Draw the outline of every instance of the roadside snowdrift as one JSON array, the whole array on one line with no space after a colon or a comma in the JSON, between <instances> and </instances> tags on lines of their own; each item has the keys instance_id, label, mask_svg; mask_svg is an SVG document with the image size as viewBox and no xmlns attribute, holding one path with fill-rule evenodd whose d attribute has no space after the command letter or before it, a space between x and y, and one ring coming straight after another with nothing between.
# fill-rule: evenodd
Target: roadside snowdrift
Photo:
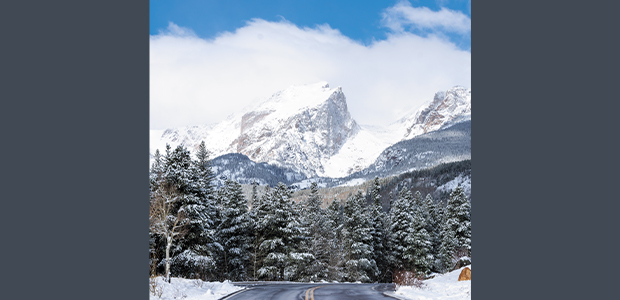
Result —
<instances>
[{"instance_id":1,"label":"roadside snowdrift","mask_svg":"<svg viewBox=\"0 0 620 300\"><path fill-rule=\"evenodd\" d=\"M222 283L218 282L205 282L200 280L192 279L172 278L170 283L165 282L162 277L155 278L156 284L155 290L161 292L161 298L149 291L149 300L156 300L180 299L189 300L212 300L219 299L227 295L243 288L232 285L228 280Z\"/></svg>"},{"instance_id":2,"label":"roadside snowdrift","mask_svg":"<svg viewBox=\"0 0 620 300\"><path fill-rule=\"evenodd\" d=\"M419 289L414 287L400 287L394 294L401 299L422 300L428 300L432 299L437 300L452 300L471 299L471 280L465 281L458 281L459 274L465 267L453 271L445 274L435 276L434 278L424 281L425 286ZM471 265L467 266L471 269Z\"/></svg>"}]
</instances>

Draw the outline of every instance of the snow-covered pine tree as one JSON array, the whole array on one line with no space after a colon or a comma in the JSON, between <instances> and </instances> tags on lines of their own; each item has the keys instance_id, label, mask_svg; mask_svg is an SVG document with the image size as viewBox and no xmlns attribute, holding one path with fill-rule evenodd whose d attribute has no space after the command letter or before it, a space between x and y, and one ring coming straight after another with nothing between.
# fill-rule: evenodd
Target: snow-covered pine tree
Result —
<instances>
[{"instance_id":1,"label":"snow-covered pine tree","mask_svg":"<svg viewBox=\"0 0 620 300\"><path fill-rule=\"evenodd\" d=\"M459 185L450 195L448 202L446 215L447 223L451 225L455 233L455 237L457 241L456 248L464 252L469 256L471 256L471 218L470 214L471 210L471 206L465 195L463 188Z\"/></svg>"},{"instance_id":2,"label":"snow-covered pine tree","mask_svg":"<svg viewBox=\"0 0 620 300\"><path fill-rule=\"evenodd\" d=\"M203 230L202 235L195 245L197 257L201 262L197 263L202 266L201 272L205 273L204 267L211 270L215 260L216 253L221 250L221 246L216 240L216 223L219 222L215 200L215 193L213 183L215 176L211 168L210 152L206 148L205 143L203 140L198 148L196 155L196 160L193 161L192 191L198 198L198 204L194 209L200 212L196 214L203 216L201 223Z\"/></svg>"},{"instance_id":3,"label":"snow-covered pine tree","mask_svg":"<svg viewBox=\"0 0 620 300\"><path fill-rule=\"evenodd\" d=\"M300 244L298 248L304 249L305 248L309 250L308 253L312 255L312 259L309 264L300 269L300 281L318 281L327 279L330 254L329 243L326 230L326 220L325 211L321 208L322 198L319 192L317 183L313 182L310 187L310 194L303 204L302 211L300 216L302 221L303 226L306 230L309 238L304 242Z\"/></svg>"},{"instance_id":4,"label":"snow-covered pine tree","mask_svg":"<svg viewBox=\"0 0 620 300\"><path fill-rule=\"evenodd\" d=\"M258 227L262 235L259 249L264 255L261 267L256 274L261 278L272 280L284 280L284 270L288 266L292 243L295 237L294 229L290 225L293 214L294 214L291 201L291 194L284 183L279 183L277 187L273 189L269 198L266 202L261 205L265 212L259 211Z\"/></svg>"},{"instance_id":5,"label":"snow-covered pine tree","mask_svg":"<svg viewBox=\"0 0 620 300\"><path fill-rule=\"evenodd\" d=\"M221 220L217 229L217 239L223 248L223 269L219 271L225 274L223 277L228 280L237 281L246 280L247 266L249 262L249 252L252 239L252 230L247 208L247 202L243 194L240 184L229 179L224 183L222 196Z\"/></svg>"},{"instance_id":6,"label":"snow-covered pine tree","mask_svg":"<svg viewBox=\"0 0 620 300\"><path fill-rule=\"evenodd\" d=\"M428 212L424 201L420 192L416 190L414 197L415 206L413 207L412 222L412 230L410 233L410 242L405 251L405 255L411 259L412 259L415 272L419 274L427 274L430 272L434 259L434 258L431 252L432 244L430 235L426 229L427 224L426 223Z\"/></svg>"},{"instance_id":7,"label":"snow-covered pine tree","mask_svg":"<svg viewBox=\"0 0 620 300\"><path fill-rule=\"evenodd\" d=\"M439 265L437 266L439 270L443 273L450 271L454 265L453 258L455 251L457 242L455 237L455 233L450 225L444 220L441 227L440 236L440 244L438 252Z\"/></svg>"},{"instance_id":8,"label":"snow-covered pine tree","mask_svg":"<svg viewBox=\"0 0 620 300\"><path fill-rule=\"evenodd\" d=\"M471 223L470 214L471 206L465 195L461 186L458 186L450 195L444 213L444 222L441 233L441 244L439 253L442 265L444 271L449 271L454 267L456 254L459 256L464 255L471 256Z\"/></svg>"},{"instance_id":9,"label":"snow-covered pine tree","mask_svg":"<svg viewBox=\"0 0 620 300\"><path fill-rule=\"evenodd\" d=\"M289 249L287 265L285 268L284 279L291 281L308 281L313 275L310 268L314 260L314 257L310 251L310 248L312 244L311 227L312 225L304 215L305 209L305 201L298 202L292 202L293 209L289 220L288 227L293 236Z\"/></svg>"},{"instance_id":10,"label":"snow-covered pine tree","mask_svg":"<svg viewBox=\"0 0 620 300\"><path fill-rule=\"evenodd\" d=\"M258 271L262 266L262 262L266 254L260 249L260 245L264 238L264 231L261 222L270 211L270 199L272 192L269 186L267 185L262 196L255 195L255 199L254 204L249 214L253 227L253 238L251 250L252 262L251 266L253 279L257 281L258 275Z\"/></svg>"},{"instance_id":11,"label":"snow-covered pine tree","mask_svg":"<svg viewBox=\"0 0 620 300\"><path fill-rule=\"evenodd\" d=\"M156 149L154 156L154 161L151 167L149 175L151 190L153 191L161 183L164 171L164 159L161 155L159 151L159 149Z\"/></svg>"},{"instance_id":12,"label":"snow-covered pine tree","mask_svg":"<svg viewBox=\"0 0 620 300\"><path fill-rule=\"evenodd\" d=\"M384 244L385 237L384 224L385 215L383 211L381 200L379 178L375 177L370 193L372 202L368 208L372 229L371 234L373 238L372 247L373 245L373 257L377 265L378 273L373 279L373 281L380 281L382 282L390 279L384 276L387 274L388 262L387 262Z\"/></svg>"},{"instance_id":13,"label":"snow-covered pine tree","mask_svg":"<svg viewBox=\"0 0 620 300\"><path fill-rule=\"evenodd\" d=\"M341 203L335 197L326 210L326 222L325 220L326 235L329 245L328 279L328 281L342 281L343 276L343 267L344 263L343 254L342 231L343 225L343 212Z\"/></svg>"},{"instance_id":14,"label":"snow-covered pine tree","mask_svg":"<svg viewBox=\"0 0 620 300\"><path fill-rule=\"evenodd\" d=\"M399 193L398 197L391 202L389 217L390 222L388 232L389 240L388 247L389 251L388 256L388 260L392 270L411 270L413 267L412 257L407 256L408 249L411 244L411 236L413 219L410 210L413 200L413 196L407 187L403 186Z\"/></svg>"},{"instance_id":15,"label":"snow-covered pine tree","mask_svg":"<svg viewBox=\"0 0 620 300\"><path fill-rule=\"evenodd\" d=\"M175 187L181 196L181 200L175 212L182 211L186 217L184 226L187 230L185 237L179 242L172 260L172 270L175 275L194 278L204 278L208 276L207 272L213 267L214 263L212 255L206 245L213 244L212 233L212 218L213 210L210 199L210 182L202 176L195 162L191 159L189 151L180 145L171 152L167 151L165 163L164 177L167 183Z\"/></svg>"},{"instance_id":16,"label":"snow-covered pine tree","mask_svg":"<svg viewBox=\"0 0 620 300\"><path fill-rule=\"evenodd\" d=\"M373 257L373 249L372 247L373 237L371 233L372 227L369 220L369 215L365 205L365 198L360 190L355 195L349 198L344 205L344 221L343 238L345 262L344 279L351 282L371 282L371 280L377 273L377 267Z\"/></svg>"},{"instance_id":17,"label":"snow-covered pine tree","mask_svg":"<svg viewBox=\"0 0 620 300\"><path fill-rule=\"evenodd\" d=\"M438 253L440 242L440 223L438 206L437 206L429 193L427 195L424 201L425 208L427 212L426 225L426 229L430 236L431 246L431 252L433 256L433 263L431 267L432 271L436 272L440 271L436 267L436 262L438 257Z\"/></svg>"}]
</instances>

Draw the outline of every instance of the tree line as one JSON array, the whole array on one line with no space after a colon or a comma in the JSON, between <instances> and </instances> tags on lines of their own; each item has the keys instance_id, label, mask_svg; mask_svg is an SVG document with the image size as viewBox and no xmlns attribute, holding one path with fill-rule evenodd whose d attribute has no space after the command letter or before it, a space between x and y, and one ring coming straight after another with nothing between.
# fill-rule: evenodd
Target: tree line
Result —
<instances>
[{"instance_id":1,"label":"tree line","mask_svg":"<svg viewBox=\"0 0 620 300\"><path fill-rule=\"evenodd\" d=\"M333 200L326 208L321 207L323 200L316 183L312 183L308 197L298 202L292 200L292 192L282 183L259 194L255 184L250 197L246 199L239 183L228 179L220 189L214 190L209 154L203 141L194 158L182 145L172 150L168 144L163 155L157 151L150 172L150 214L149 251L151 275L159 275L210 280L228 280L237 281L260 280L366 282L391 282L395 270L405 270L427 275L433 272L441 273L452 270L460 257L471 257L471 235L470 204L460 186L452 191L445 205L433 200L430 194L425 197L419 192L411 193L410 189L402 187L397 195L389 194L389 209L385 212L381 205L381 187L377 177L368 193L372 201L368 203L367 196L360 190L344 201Z\"/></svg>"}]
</instances>

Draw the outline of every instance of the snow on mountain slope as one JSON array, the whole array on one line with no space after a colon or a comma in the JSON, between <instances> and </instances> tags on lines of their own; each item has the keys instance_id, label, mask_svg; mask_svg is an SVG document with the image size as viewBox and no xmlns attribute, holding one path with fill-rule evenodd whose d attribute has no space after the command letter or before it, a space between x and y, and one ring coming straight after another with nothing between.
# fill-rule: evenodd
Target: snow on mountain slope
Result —
<instances>
[{"instance_id":1,"label":"snow on mountain slope","mask_svg":"<svg viewBox=\"0 0 620 300\"><path fill-rule=\"evenodd\" d=\"M456 86L444 92L437 92L432 101L421 106L417 111L402 118L389 127L398 130L406 129L402 139L407 139L432 131L437 130L447 123L460 116L468 115L471 120L471 90L460 86ZM459 121L464 121L464 118L459 118Z\"/></svg>"},{"instance_id":2,"label":"snow on mountain slope","mask_svg":"<svg viewBox=\"0 0 620 300\"><path fill-rule=\"evenodd\" d=\"M168 129L164 131L151 131L151 156L157 148L163 153L166 142L172 146L183 145L193 152L197 150L198 145L204 140L213 158L228 153L241 153L258 163L264 162L280 167L288 168L309 177L319 176L326 177L344 177L370 166L386 148L398 142L471 118L471 91L462 87L454 87L444 92L438 92L431 101L387 127L358 125L348 112L346 98L340 87L330 88L326 81L313 84L293 86L276 93L259 103L230 116L225 120L217 124Z\"/></svg>"},{"instance_id":3,"label":"snow on mountain slope","mask_svg":"<svg viewBox=\"0 0 620 300\"><path fill-rule=\"evenodd\" d=\"M326 163L324 168L325 172L324 175L328 177L343 177L363 169L373 163L375 159L379 156L384 149L399 141L403 132L391 131L382 127L362 125L359 132L345 143L337 154L331 157Z\"/></svg>"},{"instance_id":4,"label":"snow on mountain slope","mask_svg":"<svg viewBox=\"0 0 620 300\"><path fill-rule=\"evenodd\" d=\"M371 165L385 149L399 142L467 120L471 120L471 90L460 86L456 86L444 92L438 92L433 99L387 127L373 126L361 126L360 132L354 137L345 143L338 154L334 155L325 165L325 176L334 177L343 177L363 169Z\"/></svg>"},{"instance_id":5,"label":"snow on mountain slope","mask_svg":"<svg viewBox=\"0 0 620 300\"><path fill-rule=\"evenodd\" d=\"M216 156L228 153L242 153L257 162L264 162L303 173L308 176L321 176L325 173L323 164L332 156L337 153L345 142L359 131L359 127L351 117L347 109L346 98L340 87L332 88L324 81L316 84L293 86L277 93L255 106L233 115L213 127L197 126L166 130L161 139L162 144L169 143L175 146L181 143L193 152L201 140L205 140L208 149Z\"/></svg>"}]
</instances>

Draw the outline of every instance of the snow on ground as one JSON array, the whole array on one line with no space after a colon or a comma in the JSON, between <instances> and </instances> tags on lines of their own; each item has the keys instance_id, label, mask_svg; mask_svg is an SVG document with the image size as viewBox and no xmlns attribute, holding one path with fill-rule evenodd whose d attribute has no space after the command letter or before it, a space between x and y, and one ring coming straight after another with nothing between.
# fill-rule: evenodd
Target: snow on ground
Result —
<instances>
[{"instance_id":1,"label":"snow on ground","mask_svg":"<svg viewBox=\"0 0 620 300\"><path fill-rule=\"evenodd\" d=\"M183 299L188 300L212 300L219 299L243 288L232 285L228 280L222 283L218 282L206 282L195 279L172 278L170 284L164 281L163 277L157 277L154 279L156 283L155 291L161 291L161 297L152 293L152 287L150 287L149 298L151 300Z\"/></svg>"},{"instance_id":2,"label":"snow on ground","mask_svg":"<svg viewBox=\"0 0 620 300\"><path fill-rule=\"evenodd\" d=\"M465 267L453 271L445 274L437 274L434 278L423 281L425 285L421 288L409 287L401 287L393 294L401 299L420 300L428 300L432 299L437 300L452 300L471 299L471 280L463 281L458 281L458 278L461 272ZM471 269L471 265L466 266Z\"/></svg>"}]
</instances>

